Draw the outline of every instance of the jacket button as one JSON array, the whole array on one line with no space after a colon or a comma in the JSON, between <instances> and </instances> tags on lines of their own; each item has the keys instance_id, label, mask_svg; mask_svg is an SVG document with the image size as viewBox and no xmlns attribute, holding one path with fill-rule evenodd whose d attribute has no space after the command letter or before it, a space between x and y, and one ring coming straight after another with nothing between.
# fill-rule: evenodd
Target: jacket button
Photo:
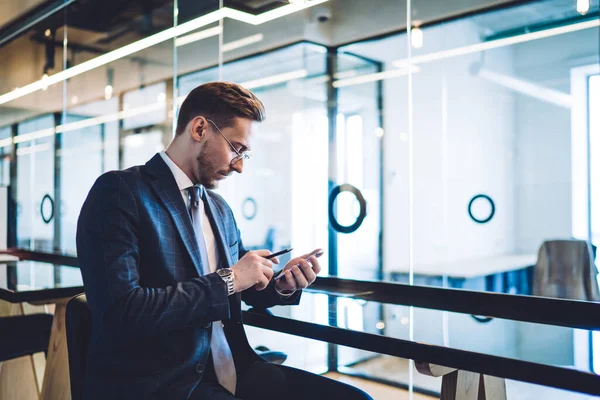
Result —
<instances>
[{"instance_id":1,"label":"jacket button","mask_svg":"<svg viewBox=\"0 0 600 400\"><path fill-rule=\"evenodd\" d=\"M198 374L202 374L204 371L204 365L201 363L200 363L196 365L196 371Z\"/></svg>"},{"instance_id":2,"label":"jacket button","mask_svg":"<svg viewBox=\"0 0 600 400\"><path fill-rule=\"evenodd\" d=\"M212 326L212 322L208 322L204 324L203 327L204 328L208 329L209 328Z\"/></svg>"}]
</instances>

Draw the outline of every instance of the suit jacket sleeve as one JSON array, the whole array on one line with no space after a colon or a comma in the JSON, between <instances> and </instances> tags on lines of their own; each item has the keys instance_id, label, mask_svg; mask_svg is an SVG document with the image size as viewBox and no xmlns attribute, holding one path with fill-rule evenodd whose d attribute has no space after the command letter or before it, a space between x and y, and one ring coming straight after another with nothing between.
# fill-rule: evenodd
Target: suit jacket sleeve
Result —
<instances>
[{"instance_id":1,"label":"suit jacket sleeve","mask_svg":"<svg viewBox=\"0 0 600 400\"><path fill-rule=\"evenodd\" d=\"M150 335L229 318L229 304L225 284L219 276L214 273L165 287L141 287L139 281L140 260L139 255L140 219L133 191L118 172L111 172L100 177L93 186L82 208L77 229L77 250L87 298L95 319L100 319L104 329L110 329L117 334L130 335Z\"/></svg>"},{"instance_id":2,"label":"suit jacket sleeve","mask_svg":"<svg viewBox=\"0 0 600 400\"><path fill-rule=\"evenodd\" d=\"M253 307L260 308L267 308L276 305L298 305L300 301L301 291L296 292L290 296L281 296L275 289L275 281L272 280L268 286L263 291L258 291L252 287L242 292L242 298L245 303ZM240 260L247 252L243 245L239 229L236 227L238 239L239 253Z\"/></svg>"}]
</instances>

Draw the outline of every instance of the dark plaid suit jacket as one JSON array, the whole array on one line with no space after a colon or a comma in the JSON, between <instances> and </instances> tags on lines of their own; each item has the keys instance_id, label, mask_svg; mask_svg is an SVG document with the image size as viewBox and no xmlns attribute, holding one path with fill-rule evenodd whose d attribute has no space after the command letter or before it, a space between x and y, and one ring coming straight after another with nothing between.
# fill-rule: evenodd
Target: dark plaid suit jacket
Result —
<instances>
[{"instance_id":1,"label":"dark plaid suit jacket","mask_svg":"<svg viewBox=\"0 0 600 400\"><path fill-rule=\"evenodd\" d=\"M93 326L88 358L88 371L85 384L85 397L91 399L187 399L200 380L208 360L210 345L210 322L223 320L238 371L258 358L248 343L242 326L241 300L254 307L268 307L278 304L298 304L300 293L284 299L275 292L273 284L263 291L249 289L240 294L228 297L224 283L216 273L202 276L201 257L189 215L172 173L158 153L146 165L104 174L95 182L82 208L77 227L77 248L87 299L92 311ZM222 197L208 190L206 209L218 244L219 268L231 266L246 253L231 210Z\"/></svg>"}]
</instances>

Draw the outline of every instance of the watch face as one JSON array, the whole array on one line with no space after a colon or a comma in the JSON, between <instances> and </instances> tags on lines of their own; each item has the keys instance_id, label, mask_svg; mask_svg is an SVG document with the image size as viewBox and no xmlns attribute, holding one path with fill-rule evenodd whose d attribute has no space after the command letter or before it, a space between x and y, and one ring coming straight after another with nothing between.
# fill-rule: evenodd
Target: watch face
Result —
<instances>
[{"instance_id":1,"label":"watch face","mask_svg":"<svg viewBox=\"0 0 600 400\"><path fill-rule=\"evenodd\" d=\"M222 268L224 269L218 269L217 272L220 276L225 277L231 276L232 272L231 270L227 268Z\"/></svg>"}]
</instances>

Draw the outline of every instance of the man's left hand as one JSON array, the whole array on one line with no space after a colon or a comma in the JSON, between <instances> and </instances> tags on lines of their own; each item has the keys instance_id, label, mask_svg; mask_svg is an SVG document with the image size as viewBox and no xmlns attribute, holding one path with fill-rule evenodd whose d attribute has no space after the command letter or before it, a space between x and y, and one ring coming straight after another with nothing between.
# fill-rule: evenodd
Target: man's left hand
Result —
<instances>
[{"instance_id":1,"label":"man's left hand","mask_svg":"<svg viewBox=\"0 0 600 400\"><path fill-rule=\"evenodd\" d=\"M311 285L315 281L317 274L322 270L316 257L311 255L307 262L307 257L312 253L309 253L302 256L294 258L287 263L283 277L276 281L276 289L282 292L292 292L304 289Z\"/></svg>"}]
</instances>

